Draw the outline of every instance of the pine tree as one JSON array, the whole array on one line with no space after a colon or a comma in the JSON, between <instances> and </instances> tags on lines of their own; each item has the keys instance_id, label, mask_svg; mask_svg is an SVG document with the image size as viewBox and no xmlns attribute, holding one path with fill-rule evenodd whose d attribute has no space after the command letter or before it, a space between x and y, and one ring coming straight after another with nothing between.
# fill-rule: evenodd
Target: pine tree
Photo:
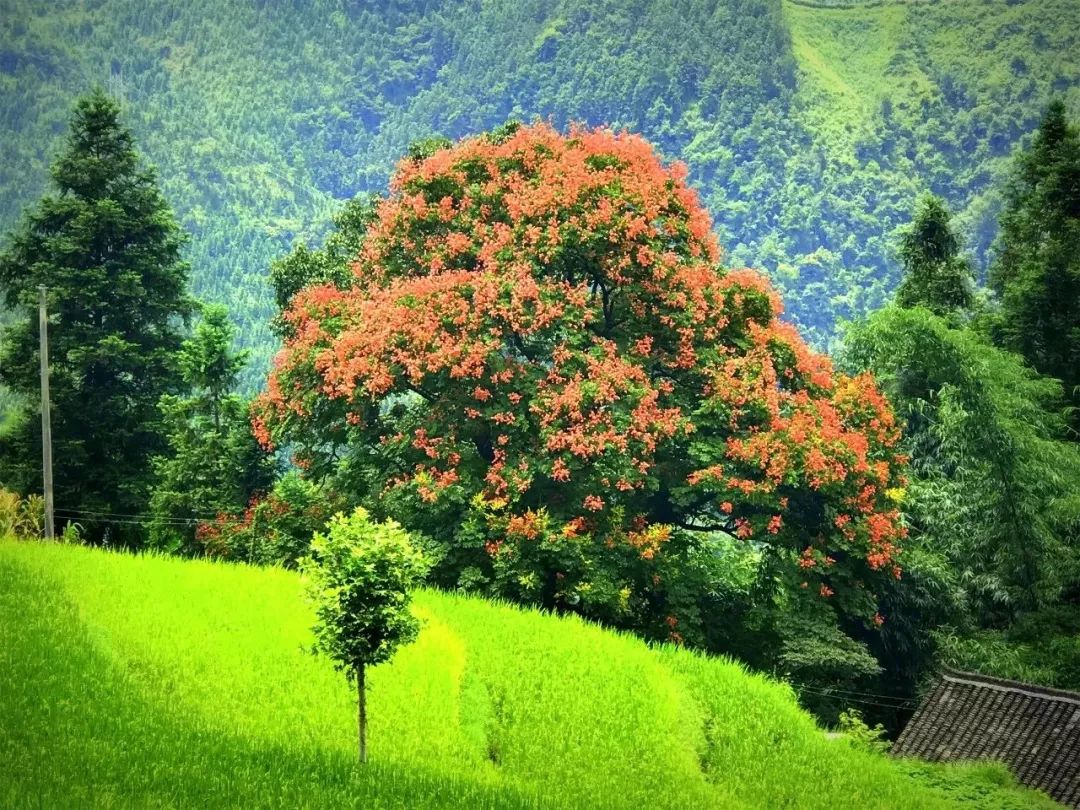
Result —
<instances>
[{"instance_id":1,"label":"pine tree","mask_svg":"<svg viewBox=\"0 0 1080 810\"><path fill-rule=\"evenodd\" d=\"M1080 133L1067 122L1064 103L1055 101L1049 106L1029 149L1017 156L1002 218L998 258L992 270L991 285L1001 298L1001 318L997 337L1003 345L1021 353L1037 370L1061 380L1072 403L1080 405L1080 282Z\"/></svg>"},{"instance_id":2,"label":"pine tree","mask_svg":"<svg viewBox=\"0 0 1080 810\"><path fill-rule=\"evenodd\" d=\"M36 296L39 284L49 289L52 414L57 520L78 519L93 540L127 543L139 541L138 524L115 522L145 512L150 494L152 456L164 449L158 403L163 394L180 391L184 383L175 358L193 305L187 291L189 267L180 254L185 239L156 183L154 171L142 165L129 130L121 123L119 106L99 89L76 102L65 147L50 169L53 189L28 212L0 255L0 294L16 319L4 329L0 352L0 382L25 399L26 405L0 437L0 482L24 492L41 490Z\"/></svg>"},{"instance_id":3,"label":"pine tree","mask_svg":"<svg viewBox=\"0 0 1080 810\"><path fill-rule=\"evenodd\" d=\"M904 275L896 295L896 304L907 309L922 305L941 316L970 308L973 300L973 285L970 265L960 254L960 243L951 226L950 214L943 200L933 195L926 195L918 201L912 223L901 235L900 254Z\"/></svg>"},{"instance_id":4,"label":"pine tree","mask_svg":"<svg viewBox=\"0 0 1080 810\"><path fill-rule=\"evenodd\" d=\"M248 403L232 391L248 354L231 350L236 331L222 305L207 305L192 337L183 344L178 361L192 395L185 397L164 395L160 403L169 452L153 461L158 480L151 501L151 510L157 519L151 529L151 544L157 547L190 553L195 551L195 520L221 513L240 513L256 493L267 491L273 483L273 459L258 445L251 433Z\"/></svg>"}]
</instances>

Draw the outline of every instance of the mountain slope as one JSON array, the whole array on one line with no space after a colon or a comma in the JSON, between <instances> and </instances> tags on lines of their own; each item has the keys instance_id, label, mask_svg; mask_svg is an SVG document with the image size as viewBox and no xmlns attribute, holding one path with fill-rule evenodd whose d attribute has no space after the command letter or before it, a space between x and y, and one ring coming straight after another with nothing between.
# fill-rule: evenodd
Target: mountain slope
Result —
<instances>
[{"instance_id":1,"label":"mountain slope","mask_svg":"<svg viewBox=\"0 0 1080 810\"><path fill-rule=\"evenodd\" d=\"M256 349L255 384L274 346L268 331L267 265L296 239L318 239L335 204L357 192L384 189L390 169L409 142L439 132L454 138L490 128L512 117L605 123L641 132L670 157L686 160L728 248L730 262L768 268L785 294L790 314L820 346L829 343L836 321L880 304L897 279L889 260L891 233L907 218L913 196L929 186L955 206L982 262L993 234L997 200L992 190L1008 152L1033 126L1051 93L1062 93L1080 109L1080 4L1068 0L906 3L902 1L811 5L793 0L469 0L388 0L375 4L335 0L172 3L167 0L0 0L0 134L7 150L0 168L0 227L7 229L44 187L46 167L75 94L98 81L123 98L131 125L189 231L198 294L230 302L246 343Z\"/></svg>"},{"instance_id":2,"label":"mountain slope","mask_svg":"<svg viewBox=\"0 0 1080 810\"><path fill-rule=\"evenodd\" d=\"M792 265L767 264L801 303L809 298L823 308L814 317L845 318L879 306L899 281L899 268L893 260L893 230L909 220L914 198L928 190L945 197L957 215L956 224L966 237L980 275L986 270L1012 151L1035 127L1050 96L1061 93L1075 112L1080 112L1080 4L1067 0L965 2L909 0L891 2L784 0L784 15L798 67L798 92L792 113L810 138L810 147L788 161L789 177L808 177L803 198L791 204L779 236ZM819 261L807 260L818 250Z\"/></svg>"},{"instance_id":3,"label":"mountain slope","mask_svg":"<svg viewBox=\"0 0 1080 810\"><path fill-rule=\"evenodd\" d=\"M355 711L351 688L326 660L309 655L311 613L299 597L299 582L291 572L142 556L133 557L82 548L0 542L0 803L7 807L63 806L666 807L957 807L1053 807L1035 794L1012 788L1000 768L943 768L894 762L827 738L794 703L790 691L727 662L672 648L651 649L637 640L580 622L434 592L420 593L415 610L425 622L419 641L370 674L371 765L358 771L353 764Z\"/></svg>"}]
</instances>

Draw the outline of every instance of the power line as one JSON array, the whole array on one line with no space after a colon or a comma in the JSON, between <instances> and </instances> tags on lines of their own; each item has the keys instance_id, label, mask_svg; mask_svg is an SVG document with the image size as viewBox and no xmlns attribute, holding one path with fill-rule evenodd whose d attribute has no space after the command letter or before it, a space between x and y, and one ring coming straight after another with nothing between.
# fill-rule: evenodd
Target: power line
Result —
<instances>
[{"instance_id":1,"label":"power line","mask_svg":"<svg viewBox=\"0 0 1080 810\"><path fill-rule=\"evenodd\" d=\"M106 516L96 513L78 510L58 509L57 512L61 518L68 520L77 520L81 519L91 523L100 523L120 525L164 525L182 527L194 526L205 523L221 526L229 526L246 525L246 521L233 518L226 519L193 517L187 518L159 517L150 515L145 515L124 517Z\"/></svg>"},{"instance_id":2,"label":"power line","mask_svg":"<svg viewBox=\"0 0 1080 810\"><path fill-rule=\"evenodd\" d=\"M103 523L113 525L131 525L144 526L149 525L155 521L133 520L128 520L105 518L94 518L87 521L94 523ZM62 518L69 519L75 519L71 516L61 515ZM180 525L178 524L165 524L168 525ZM186 525L193 525L191 524L183 524Z\"/></svg>"},{"instance_id":3,"label":"power line","mask_svg":"<svg viewBox=\"0 0 1080 810\"><path fill-rule=\"evenodd\" d=\"M894 703L885 703L880 701L838 694L815 689L811 687L793 684L799 691L816 695L820 697L832 698L844 703L851 703L895 710L902 709L912 709L917 708L917 703L905 700Z\"/></svg>"},{"instance_id":4,"label":"power line","mask_svg":"<svg viewBox=\"0 0 1080 810\"><path fill-rule=\"evenodd\" d=\"M792 682L792 685L804 689L816 689L828 692L844 693L862 697L868 697L909 702L910 699L894 695L890 695L842 688L843 687L819 686L808 685Z\"/></svg>"},{"instance_id":5,"label":"power line","mask_svg":"<svg viewBox=\"0 0 1080 810\"><path fill-rule=\"evenodd\" d=\"M798 690L817 693L829 696L842 697L850 696L862 699L871 699L880 701L904 703L912 703L911 699L898 696L884 695L875 693L837 688L817 686L792 682L792 687Z\"/></svg>"},{"instance_id":6,"label":"power line","mask_svg":"<svg viewBox=\"0 0 1080 810\"><path fill-rule=\"evenodd\" d=\"M88 515L107 517L128 518L163 519L161 516L149 513L119 513L100 510L74 508L66 509L62 511L75 512ZM191 516L195 519L216 519L222 512L204 512L192 511ZM175 518L178 519L187 519L185 518Z\"/></svg>"},{"instance_id":7,"label":"power line","mask_svg":"<svg viewBox=\"0 0 1080 810\"><path fill-rule=\"evenodd\" d=\"M96 513L81 512L77 510L58 509L56 514L66 519L82 519L92 522L114 522L137 523L161 523L181 525L189 525L210 520L201 518L183 518L143 516L122 517L114 516L107 516Z\"/></svg>"},{"instance_id":8,"label":"power line","mask_svg":"<svg viewBox=\"0 0 1080 810\"><path fill-rule=\"evenodd\" d=\"M815 693L804 690L821 698L835 698L840 704L848 706L870 707L894 711L909 710L913 710L917 708L917 704L912 703L904 704L885 704L874 701L860 699L848 697L841 699L834 695L828 695L821 693Z\"/></svg>"}]
</instances>

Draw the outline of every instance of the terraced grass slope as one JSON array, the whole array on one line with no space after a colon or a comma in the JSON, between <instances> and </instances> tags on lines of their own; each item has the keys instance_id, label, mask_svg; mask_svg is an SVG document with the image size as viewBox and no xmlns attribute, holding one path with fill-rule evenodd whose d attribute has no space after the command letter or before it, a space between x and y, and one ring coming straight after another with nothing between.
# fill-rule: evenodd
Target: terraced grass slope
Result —
<instances>
[{"instance_id":1,"label":"terraced grass slope","mask_svg":"<svg viewBox=\"0 0 1080 810\"><path fill-rule=\"evenodd\" d=\"M310 616L293 573L161 558L125 556L84 548L0 542L0 807L595 807L630 808L889 807L1053 807L1034 793L1017 790L1000 767L948 768L894 762L829 739L796 706L787 688L746 673L738 665L672 648L651 649L637 640L580 622L446 594L423 592L415 602L425 626L417 643L371 674L372 762L363 770L354 764L354 708L351 688L328 663L308 653Z\"/></svg>"}]
</instances>

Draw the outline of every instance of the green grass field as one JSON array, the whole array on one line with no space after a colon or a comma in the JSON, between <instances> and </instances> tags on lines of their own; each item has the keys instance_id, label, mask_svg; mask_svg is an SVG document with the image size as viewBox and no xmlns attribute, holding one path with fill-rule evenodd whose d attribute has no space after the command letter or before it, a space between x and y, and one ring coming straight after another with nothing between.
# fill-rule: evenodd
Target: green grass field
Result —
<instances>
[{"instance_id":1,"label":"green grass field","mask_svg":"<svg viewBox=\"0 0 1080 810\"><path fill-rule=\"evenodd\" d=\"M807 808L1055 807L1049 801L1015 787L1003 769L993 766L947 768L894 761L855 749L842 739L829 739L796 704L789 688L747 673L737 664L672 648L656 648L582 622L436 592L419 593L414 608L425 624L418 642L370 674L371 764L356 766L353 688L325 660L309 654L311 614L301 599L296 574L280 570L117 554L83 548L0 541L0 807L418 807Z\"/></svg>"}]
</instances>

